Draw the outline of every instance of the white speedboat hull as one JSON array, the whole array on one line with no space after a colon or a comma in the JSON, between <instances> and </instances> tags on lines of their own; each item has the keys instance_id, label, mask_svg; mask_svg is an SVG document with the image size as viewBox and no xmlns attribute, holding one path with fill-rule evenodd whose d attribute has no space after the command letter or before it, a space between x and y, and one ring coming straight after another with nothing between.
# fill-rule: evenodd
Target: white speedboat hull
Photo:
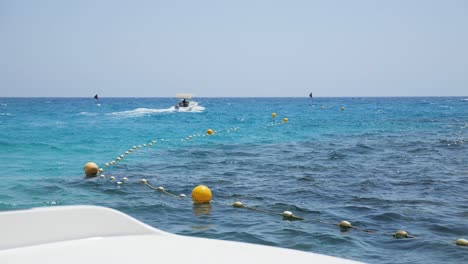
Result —
<instances>
[{"instance_id":1,"label":"white speedboat hull","mask_svg":"<svg viewBox=\"0 0 468 264\"><path fill-rule=\"evenodd\" d=\"M359 263L354 261L323 255L288 249L237 242L182 236L169 233L156 229L118 211L108 208L92 206L64 206L15 211L0 212L0 263L102 263L201 263L205 264L216 263L321 263Z\"/></svg>"}]
</instances>

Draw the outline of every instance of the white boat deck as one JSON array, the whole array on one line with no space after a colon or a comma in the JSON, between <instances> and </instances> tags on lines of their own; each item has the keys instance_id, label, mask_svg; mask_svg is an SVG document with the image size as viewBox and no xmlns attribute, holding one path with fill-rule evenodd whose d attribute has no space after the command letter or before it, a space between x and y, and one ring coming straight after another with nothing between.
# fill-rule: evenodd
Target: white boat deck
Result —
<instances>
[{"instance_id":1,"label":"white boat deck","mask_svg":"<svg viewBox=\"0 0 468 264\"><path fill-rule=\"evenodd\" d=\"M201 238L181 236L161 231L145 224L121 212L108 208L92 206L62 206L16 211L0 212L0 263L110 263L114 264L125 263L201 263L205 264L216 263L316 263L359 263L354 261L323 255L288 249L244 243Z\"/></svg>"}]
</instances>

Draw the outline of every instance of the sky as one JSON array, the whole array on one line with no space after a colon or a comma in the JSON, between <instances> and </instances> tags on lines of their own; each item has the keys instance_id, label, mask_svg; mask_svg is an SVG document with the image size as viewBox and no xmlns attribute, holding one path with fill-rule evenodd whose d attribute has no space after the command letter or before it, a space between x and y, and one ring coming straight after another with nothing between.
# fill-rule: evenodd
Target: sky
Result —
<instances>
[{"instance_id":1,"label":"sky","mask_svg":"<svg viewBox=\"0 0 468 264\"><path fill-rule=\"evenodd\" d=\"M341 0L287 0L239 0L145 1L93 0L71 1L0 0L0 97L90 97L97 93L102 97L172 97L177 93L191 93L199 97L303 97L312 92L315 97L402 96L468 96L468 1L464 0Z\"/></svg>"}]
</instances>

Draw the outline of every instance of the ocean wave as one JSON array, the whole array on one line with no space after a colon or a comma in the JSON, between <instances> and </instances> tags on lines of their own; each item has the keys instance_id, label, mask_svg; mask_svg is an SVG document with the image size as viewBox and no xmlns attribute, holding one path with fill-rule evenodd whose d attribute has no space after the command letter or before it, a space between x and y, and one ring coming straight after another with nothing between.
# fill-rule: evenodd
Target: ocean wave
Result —
<instances>
[{"instance_id":1,"label":"ocean wave","mask_svg":"<svg viewBox=\"0 0 468 264\"><path fill-rule=\"evenodd\" d=\"M88 116L96 116L97 114L98 113L84 112L80 112L79 115Z\"/></svg>"},{"instance_id":2,"label":"ocean wave","mask_svg":"<svg viewBox=\"0 0 468 264\"><path fill-rule=\"evenodd\" d=\"M328 159L331 160L341 160L346 158L346 155L343 154L336 151L333 151L328 154Z\"/></svg>"},{"instance_id":3,"label":"ocean wave","mask_svg":"<svg viewBox=\"0 0 468 264\"><path fill-rule=\"evenodd\" d=\"M8 113L0 113L0 116L12 116L12 114Z\"/></svg>"},{"instance_id":4,"label":"ocean wave","mask_svg":"<svg viewBox=\"0 0 468 264\"><path fill-rule=\"evenodd\" d=\"M446 147L454 146L463 145L468 141L461 139L452 140L448 139L443 139L439 140L439 142L442 146L448 146Z\"/></svg>"}]
</instances>

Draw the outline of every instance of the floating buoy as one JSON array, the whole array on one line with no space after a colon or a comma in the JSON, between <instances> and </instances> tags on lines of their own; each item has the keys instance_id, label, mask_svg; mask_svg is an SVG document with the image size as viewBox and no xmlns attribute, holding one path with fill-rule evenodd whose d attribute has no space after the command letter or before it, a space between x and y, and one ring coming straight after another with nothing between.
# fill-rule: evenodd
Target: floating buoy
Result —
<instances>
[{"instance_id":1,"label":"floating buoy","mask_svg":"<svg viewBox=\"0 0 468 264\"><path fill-rule=\"evenodd\" d=\"M243 202L238 201L237 201L233 203L232 206L237 208L241 208L246 206L242 203Z\"/></svg>"},{"instance_id":2,"label":"floating buoy","mask_svg":"<svg viewBox=\"0 0 468 264\"><path fill-rule=\"evenodd\" d=\"M122 180L125 184L128 180L128 178L127 177L123 177Z\"/></svg>"},{"instance_id":3,"label":"floating buoy","mask_svg":"<svg viewBox=\"0 0 468 264\"><path fill-rule=\"evenodd\" d=\"M323 105L320 107L323 109L327 108Z\"/></svg>"},{"instance_id":4,"label":"floating buoy","mask_svg":"<svg viewBox=\"0 0 468 264\"><path fill-rule=\"evenodd\" d=\"M284 211L282 214L283 217L288 218L289 218L293 217L293 213L289 211Z\"/></svg>"},{"instance_id":5,"label":"floating buoy","mask_svg":"<svg viewBox=\"0 0 468 264\"><path fill-rule=\"evenodd\" d=\"M274 111L272 114L272 118L276 118L276 113Z\"/></svg>"},{"instance_id":6,"label":"floating buoy","mask_svg":"<svg viewBox=\"0 0 468 264\"><path fill-rule=\"evenodd\" d=\"M288 122L288 118L283 118L283 122L285 123Z\"/></svg>"},{"instance_id":7,"label":"floating buoy","mask_svg":"<svg viewBox=\"0 0 468 264\"><path fill-rule=\"evenodd\" d=\"M109 163L105 163L105 165L106 167L110 165Z\"/></svg>"},{"instance_id":8,"label":"floating buoy","mask_svg":"<svg viewBox=\"0 0 468 264\"><path fill-rule=\"evenodd\" d=\"M99 168L98 172L99 170L99 173L102 173L104 170L101 168Z\"/></svg>"},{"instance_id":9,"label":"floating buoy","mask_svg":"<svg viewBox=\"0 0 468 264\"><path fill-rule=\"evenodd\" d=\"M141 179L140 182L144 184L147 184L147 180L145 179Z\"/></svg>"},{"instance_id":10,"label":"floating buoy","mask_svg":"<svg viewBox=\"0 0 468 264\"><path fill-rule=\"evenodd\" d=\"M118 181L117 184L120 185L123 183L120 181Z\"/></svg>"},{"instance_id":11,"label":"floating buoy","mask_svg":"<svg viewBox=\"0 0 468 264\"><path fill-rule=\"evenodd\" d=\"M165 189L162 187L160 186L155 189L158 191L162 191L162 193Z\"/></svg>"},{"instance_id":12,"label":"floating buoy","mask_svg":"<svg viewBox=\"0 0 468 264\"><path fill-rule=\"evenodd\" d=\"M211 129L208 129L206 132L207 135L211 135L215 132Z\"/></svg>"},{"instance_id":13,"label":"floating buoy","mask_svg":"<svg viewBox=\"0 0 468 264\"><path fill-rule=\"evenodd\" d=\"M346 109L342 106L340 107L341 111L344 111Z\"/></svg>"},{"instance_id":14,"label":"floating buoy","mask_svg":"<svg viewBox=\"0 0 468 264\"><path fill-rule=\"evenodd\" d=\"M180 194L179 197L184 198L186 198L186 195L184 194Z\"/></svg>"},{"instance_id":15,"label":"floating buoy","mask_svg":"<svg viewBox=\"0 0 468 264\"><path fill-rule=\"evenodd\" d=\"M468 240L464 239L459 239L457 240L456 241L456 245L461 246L468 246Z\"/></svg>"},{"instance_id":16,"label":"floating buoy","mask_svg":"<svg viewBox=\"0 0 468 264\"><path fill-rule=\"evenodd\" d=\"M105 175L103 174L101 175L100 176L101 179L105 179Z\"/></svg>"},{"instance_id":17,"label":"floating buoy","mask_svg":"<svg viewBox=\"0 0 468 264\"><path fill-rule=\"evenodd\" d=\"M115 179L115 177L114 176L110 176L109 179L110 181L114 181Z\"/></svg>"},{"instance_id":18,"label":"floating buoy","mask_svg":"<svg viewBox=\"0 0 468 264\"><path fill-rule=\"evenodd\" d=\"M397 239L405 238L409 238L409 236L407 232L403 230L399 230L392 236Z\"/></svg>"},{"instance_id":19,"label":"floating buoy","mask_svg":"<svg viewBox=\"0 0 468 264\"><path fill-rule=\"evenodd\" d=\"M98 165L96 163L92 162L89 162L85 164L84 169L86 176L91 177L93 177L97 175L99 170Z\"/></svg>"},{"instance_id":20,"label":"floating buoy","mask_svg":"<svg viewBox=\"0 0 468 264\"><path fill-rule=\"evenodd\" d=\"M203 185L199 185L192 190L192 199L194 203L209 203L211 200L212 195L211 191L207 186Z\"/></svg>"},{"instance_id":21,"label":"floating buoy","mask_svg":"<svg viewBox=\"0 0 468 264\"><path fill-rule=\"evenodd\" d=\"M339 227L344 229L351 228L352 228L352 226L350 222L346 221L341 221L338 225Z\"/></svg>"}]
</instances>

